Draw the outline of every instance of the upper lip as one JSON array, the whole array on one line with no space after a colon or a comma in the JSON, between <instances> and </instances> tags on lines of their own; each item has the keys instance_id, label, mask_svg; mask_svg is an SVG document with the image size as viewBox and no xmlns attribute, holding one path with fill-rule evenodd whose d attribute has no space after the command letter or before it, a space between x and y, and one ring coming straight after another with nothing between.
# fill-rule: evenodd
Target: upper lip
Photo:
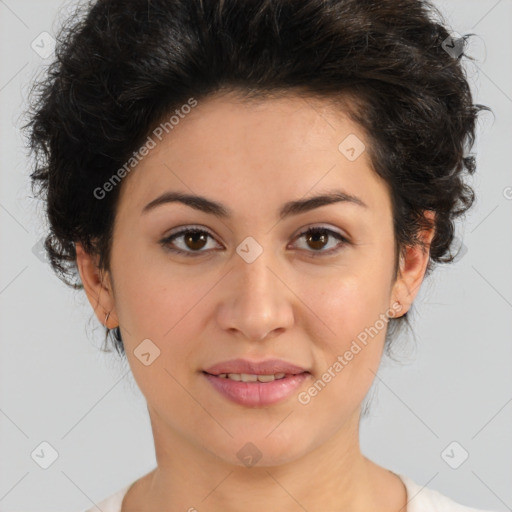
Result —
<instances>
[{"instance_id":1,"label":"upper lip","mask_svg":"<svg viewBox=\"0 0 512 512\"><path fill-rule=\"evenodd\" d=\"M234 373L239 374L271 375L276 373L297 374L307 372L307 370L294 364L278 359L270 359L258 362L239 358L218 363L204 370L207 373L214 375Z\"/></svg>"}]
</instances>

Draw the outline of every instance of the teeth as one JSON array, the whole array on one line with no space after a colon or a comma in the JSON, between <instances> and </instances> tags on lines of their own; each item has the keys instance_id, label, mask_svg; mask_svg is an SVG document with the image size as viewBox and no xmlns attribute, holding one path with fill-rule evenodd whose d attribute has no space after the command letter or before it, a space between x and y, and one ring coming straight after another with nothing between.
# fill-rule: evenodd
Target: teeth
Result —
<instances>
[{"instance_id":1,"label":"teeth","mask_svg":"<svg viewBox=\"0 0 512 512\"><path fill-rule=\"evenodd\" d=\"M235 379L240 378L242 382L255 382L258 380L258 376L253 374L239 374L241 375L235 374L231 374L229 375L230 379L233 375L236 375Z\"/></svg>"},{"instance_id":2,"label":"teeth","mask_svg":"<svg viewBox=\"0 0 512 512\"><path fill-rule=\"evenodd\" d=\"M258 381L263 382L268 382L273 381L277 378L276 377L275 375L259 375L258 377Z\"/></svg>"},{"instance_id":3,"label":"teeth","mask_svg":"<svg viewBox=\"0 0 512 512\"><path fill-rule=\"evenodd\" d=\"M267 375L245 374L240 374L232 373L228 374L224 373L217 376L223 378L228 378L232 380L246 382L257 382L255 381L264 382L268 382L284 378L286 374L284 373L277 373L273 375Z\"/></svg>"}]
</instances>

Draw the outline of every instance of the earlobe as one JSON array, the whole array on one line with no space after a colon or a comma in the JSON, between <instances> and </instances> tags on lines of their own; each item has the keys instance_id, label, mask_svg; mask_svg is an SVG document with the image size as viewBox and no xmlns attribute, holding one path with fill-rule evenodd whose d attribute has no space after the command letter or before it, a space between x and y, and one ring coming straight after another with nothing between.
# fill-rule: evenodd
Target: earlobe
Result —
<instances>
[{"instance_id":1,"label":"earlobe","mask_svg":"<svg viewBox=\"0 0 512 512\"><path fill-rule=\"evenodd\" d=\"M101 324L109 328L109 323L116 325L117 318L115 312L115 307L111 284L108 273L105 276L98 267L98 256L87 253L79 242L75 243L76 253L76 264L88 299L97 317Z\"/></svg>"}]
</instances>

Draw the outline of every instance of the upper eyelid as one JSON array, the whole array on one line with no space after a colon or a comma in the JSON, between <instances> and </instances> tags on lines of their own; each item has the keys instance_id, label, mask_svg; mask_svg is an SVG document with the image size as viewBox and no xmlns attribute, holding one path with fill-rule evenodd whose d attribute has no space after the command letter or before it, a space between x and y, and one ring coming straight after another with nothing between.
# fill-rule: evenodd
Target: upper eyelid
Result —
<instances>
[{"instance_id":1,"label":"upper eyelid","mask_svg":"<svg viewBox=\"0 0 512 512\"><path fill-rule=\"evenodd\" d=\"M203 226L197 225L186 225L174 229L167 235L163 237L163 240L166 240L170 238L175 237L181 236L185 233L192 231L196 231L205 232L213 238L216 239L216 236L207 228Z\"/></svg>"}]
</instances>

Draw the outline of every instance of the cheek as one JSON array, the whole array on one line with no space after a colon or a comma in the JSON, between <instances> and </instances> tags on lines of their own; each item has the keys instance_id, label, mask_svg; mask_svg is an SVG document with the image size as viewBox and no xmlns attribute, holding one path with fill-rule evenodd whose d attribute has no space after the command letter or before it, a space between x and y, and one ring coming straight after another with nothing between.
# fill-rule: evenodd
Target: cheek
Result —
<instances>
[{"instance_id":1,"label":"cheek","mask_svg":"<svg viewBox=\"0 0 512 512\"><path fill-rule=\"evenodd\" d=\"M312 321L309 336L315 344L316 375L310 386L299 397L299 403L305 405L307 411L322 423L336 425L343 423L360 405L367 394L375 378L383 352L387 323L381 320L381 315L387 311L384 290L377 290L374 283L368 282L366 277L340 280L330 284L334 285L332 293L323 292L315 297L311 296L311 303L319 306L319 315L329 329L322 329L325 335L314 334L313 324L318 330L319 320Z\"/></svg>"},{"instance_id":2,"label":"cheek","mask_svg":"<svg viewBox=\"0 0 512 512\"><path fill-rule=\"evenodd\" d=\"M141 247L141 240L128 235L118 237L116 246L112 253L112 267L115 271L116 311L121 324L126 327L131 345L145 338L153 338L162 344L182 322L191 322L187 317L188 311L193 312L193 307L206 292L206 283L193 278L191 269L181 269L167 260L163 248Z\"/></svg>"},{"instance_id":3,"label":"cheek","mask_svg":"<svg viewBox=\"0 0 512 512\"><path fill-rule=\"evenodd\" d=\"M190 277L168 272L158 265L146 266L141 260L127 259L119 271L120 283L116 291L119 297L116 301L120 322L124 326L123 337L126 353L134 378L147 401L153 405L160 404L157 409L165 410L167 403L182 402L183 413L192 414L194 410L194 402L187 400L182 387L191 388L188 381L191 377L188 370L196 364L193 351L198 349L190 340L199 338L203 330L202 323L203 314L201 299L208 291L212 284L201 282L191 282Z\"/></svg>"},{"instance_id":4,"label":"cheek","mask_svg":"<svg viewBox=\"0 0 512 512\"><path fill-rule=\"evenodd\" d=\"M116 288L116 306L121 324L125 326L127 333L124 337L126 348L133 352L144 339L150 339L155 343L161 353L157 362L172 372L180 371L196 363L192 358L194 349L198 348L189 340L199 340L205 329L208 319L208 299L212 291L212 287L219 277L203 275L195 265L185 265L181 267L160 255L156 258L147 251L141 251L123 258L118 258L117 276L120 284Z\"/></svg>"},{"instance_id":5,"label":"cheek","mask_svg":"<svg viewBox=\"0 0 512 512\"><path fill-rule=\"evenodd\" d=\"M388 323L390 284L388 278L389 270L386 262L382 261L372 266L362 260L357 268L345 268L329 277L328 282L309 287L308 304L314 305L315 319L309 323L310 329L309 335L311 340L315 340L317 347L316 359L319 363L318 372L322 374L329 369L337 376L331 380L337 383L328 387L337 388L339 392L349 385L351 392L360 387L362 394L370 386L374 376L370 370L377 371L382 354ZM319 325L325 334L319 335Z\"/></svg>"},{"instance_id":6,"label":"cheek","mask_svg":"<svg viewBox=\"0 0 512 512\"><path fill-rule=\"evenodd\" d=\"M367 266L363 272L342 271L337 275L331 275L323 285L316 283L314 287L309 286L309 291L306 296L313 312L319 317L328 328L326 332L330 333L330 340L337 340L342 346L348 338L355 336L367 327L371 326L379 319L381 314L385 314L389 307L390 284L386 278L388 273L386 268L370 270Z\"/></svg>"}]
</instances>

